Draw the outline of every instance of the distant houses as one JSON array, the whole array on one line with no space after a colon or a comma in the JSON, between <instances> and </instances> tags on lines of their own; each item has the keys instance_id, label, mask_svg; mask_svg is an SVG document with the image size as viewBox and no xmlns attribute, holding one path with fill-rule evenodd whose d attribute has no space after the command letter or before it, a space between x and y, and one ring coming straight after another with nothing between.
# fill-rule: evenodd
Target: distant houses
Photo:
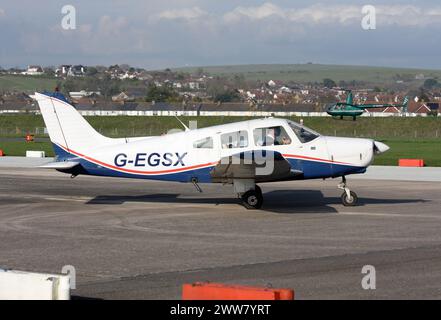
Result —
<instances>
[{"instance_id":1,"label":"distant houses","mask_svg":"<svg viewBox=\"0 0 441 320\"><path fill-rule=\"evenodd\" d=\"M55 72L55 76L58 77L66 77L71 67L71 65L62 65L56 69Z\"/></svg>"},{"instance_id":2,"label":"distant houses","mask_svg":"<svg viewBox=\"0 0 441 320\"><path fill-rule=\"evenodd\" d=\"M82 77L86 75L86 67L85 67L81 65L62 65L56 69L55 72L55 76L64 78L67 77Z\"/></svg>"},{"instance_id":3,"label":"distant houses","mask_svg":"<svg viewBox=\"0 0 441 320\"><path fill-rule=\"evenodd\" d=\"M96 92L92 91L80 90L82 91L76 92L69 92L69 96L73 99L75 100L87 97L97 96L101 96L101 92L97 91Z\"/></svg>"},{"instance_id":4,"label":"distant houses","mask_svg":"<svg viewBox=\"0 0 441 320\"><path fill-rule=\"evenodd\" d=\"M86 72L86 68L84 66L80 65L73 65L69 70L67 75L73 77L80 77L85 76Z\"/></svg>"},{"instance_id":5,"label":"distant houses","mask_svg":"<svg viewBox=\"0 0 441 320\"><path fill-rule=\"evenodd\" d=\"M111 97L113 102L123 103L127 102L131 102L135 101L135 97L133 96L128 95L126 92L122 92L119 94Z\"/></svg>"},{"instance_id":6,"label":"distant houses","mask_svg":"<svg viewBox=\"0 0 441 320\"><path fill-rule=\"evenodd\" d=\"M44 71L42 67L40 66L39 66L32 65L28 66L27 70L22 72L23 75L29 75L34 76L43 75L44 73Z\"/></svg>"}]
</instances>

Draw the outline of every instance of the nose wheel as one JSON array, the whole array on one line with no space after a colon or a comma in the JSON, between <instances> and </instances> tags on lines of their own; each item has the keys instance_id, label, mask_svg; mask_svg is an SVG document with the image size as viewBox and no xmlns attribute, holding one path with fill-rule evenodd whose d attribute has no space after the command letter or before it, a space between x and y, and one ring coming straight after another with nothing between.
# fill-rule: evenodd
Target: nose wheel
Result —
<instances>
[{"instance_id":1,"label":"nose wheel","mask_svg":"<svg viewBox=\"0 0 441 320\"><path fill-rule=\"evenodd\" d=\"M358 197L356 193L350 190L347 186L346 178L343 175L342 180L342 181L338 186L338 188L343 190L344 191L341 197L342 203L345 206L356 206L358 203Z\"/></svg>"},{"instance_id":2,"label":"nose wheel","mask_svg":"<svg viewBox=\"0 0 441 320\"><path fill-rule=\"evenodd\" d=\"M262 193L261 188L256 185L254 190L250 190L244 193L241 197L243 205L248 209L260 209L263 203L263 197Z\"/></svg>"}]
</instances>

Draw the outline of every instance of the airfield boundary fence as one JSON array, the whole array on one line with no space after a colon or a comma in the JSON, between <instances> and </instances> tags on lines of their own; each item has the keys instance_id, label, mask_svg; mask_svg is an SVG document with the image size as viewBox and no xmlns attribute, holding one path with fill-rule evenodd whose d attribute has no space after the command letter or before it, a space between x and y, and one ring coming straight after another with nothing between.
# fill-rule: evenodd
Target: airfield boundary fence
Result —
<instances>
[{"instance_id":1,"label":"airfield boundary fence","mask_svg":"<svg viewBox=\"0 0 441 320\"><path fill-rule=\"evenodd\" d=\"M84 116L194 116L208 116L241 117L330 117L326 112L306 112L268 111L190 111L158 110L157 111L151 110L142 111L134 110L79 110L79 113ZM365 113L360 117L427 117L427 113L405 113L381 112L372 112L370 113ZM0 114L35 114L40 115L41 113L35 110L30 111L16 110L0 110Z\"/></svg>"}]
</instances>

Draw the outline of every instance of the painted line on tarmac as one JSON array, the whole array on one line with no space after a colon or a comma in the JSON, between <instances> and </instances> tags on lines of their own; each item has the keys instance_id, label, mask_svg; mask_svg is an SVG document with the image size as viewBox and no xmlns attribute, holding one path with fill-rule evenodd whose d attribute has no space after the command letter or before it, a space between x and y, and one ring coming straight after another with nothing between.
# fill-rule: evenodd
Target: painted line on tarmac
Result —
<instances>
[{"instance_id":1,"label":"painted line on tarmac","mask_svg":"<svg viewBox=\"0 0 441 320\"><path fill-rule=\"evenodd\" d=\"M395 217L404 218L420 218L437 219L441 219L441 214L439 215L422 215L406 214L386 213L382 213L362 212L340 212L339 215L346 215L363 216L382 217L397 218Z\"/></svg>"}]
</instances>

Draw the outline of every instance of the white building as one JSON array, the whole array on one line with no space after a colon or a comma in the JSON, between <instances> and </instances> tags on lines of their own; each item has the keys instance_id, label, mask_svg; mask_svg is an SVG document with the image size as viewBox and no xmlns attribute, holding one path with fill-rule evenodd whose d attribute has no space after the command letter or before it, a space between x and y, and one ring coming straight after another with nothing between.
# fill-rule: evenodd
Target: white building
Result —
<instances>
[{"instance_id":1,"label":"white building","mask_svg":"<svg viewBox=\"0 0 441 320\"><path fill-rule=\"evenodd\" d=\"M194 90L199 90L200 86L201 85L197 82L189 82L188 85L189 89Z\"/></svg>"},{"instance_id":2,"label":"white building","mask_svg":"<svg viewBox=\"0 0 441 320\"><path fill-rule=\"evenodd\" d=\"M71 67L70 67L68 72L67 74L68 76L72 76L76 77L83 76L86 74L86 69L84 66L80 65L75 65Z\"/></svg>"},{"instance_id":3,"label":"white building","mask_svg":"<svg viewBox=\"0 0 441 320\"><path fill-rule=\"evenodd\" d=\"M60 67L55 70L55 76L58 77L63 77L67 76L68 73L71 67L71 65L61 65Z\"/></svg>"},{"instance_id":4,"label":"white building","mask_svg":"<svg viewBox=\"0 0 441 320\"><path fill-rule=\"evenodd\" d=\"M43 68L40 66L28 66L27 70L21 73L24 75L40 75L44 74Z\"/></svg>"},{"instance_id":5,"label":"white building","mask_svg":"<svg viewBox=\"0 0 441 320\"><path fill-rule=\"evenodd\" d=\"M276 86L276 82L272 80L271 79L268 83L268 86L271 87L275 87Z\"/></svg>"},{"instance_id":6,"label":"white building","mask_svg":"<svg viewBox=\"0 0 441 320\"><path fill-rule=\"evenodd\" d=\"M82 90L78 92L69 92L70 97L73 99L80 99L86 97L88 97L94 95L101 95L101 92L97 91L97 92L92 91L88 91Z\"/></svg>"}]
</instances>

